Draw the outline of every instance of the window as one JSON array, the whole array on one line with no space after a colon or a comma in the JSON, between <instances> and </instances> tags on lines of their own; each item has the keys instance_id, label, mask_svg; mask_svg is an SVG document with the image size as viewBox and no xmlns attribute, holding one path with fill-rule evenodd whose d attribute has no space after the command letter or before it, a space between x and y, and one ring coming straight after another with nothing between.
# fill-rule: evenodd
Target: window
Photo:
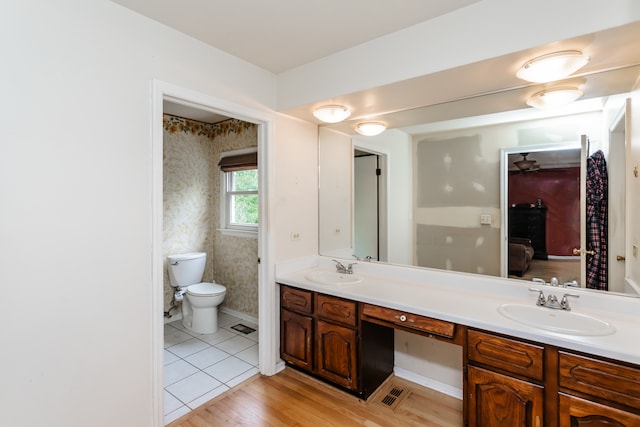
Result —
<instances>
[{"instance_id":1,"label":"window","mask_svg":"<svg viewBox=\"0 0 640 427\"><path fill-rule=\"evenodd\" d=\"M229 152L219 162L222 177L221 206L221 226L220 231L225 234L240 235L253 235L257 236L259 215L257 152Z\"/></svg>"}]
</instances>

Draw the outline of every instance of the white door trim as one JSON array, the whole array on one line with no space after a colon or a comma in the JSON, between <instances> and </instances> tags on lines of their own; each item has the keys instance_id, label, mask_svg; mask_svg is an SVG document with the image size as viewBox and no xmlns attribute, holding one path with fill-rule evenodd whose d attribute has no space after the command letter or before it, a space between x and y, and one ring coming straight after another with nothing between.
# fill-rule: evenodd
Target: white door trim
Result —
<instances>
[{"instance_id":1,"label":"white door trim","mask_svg":"<svg viewBox=\"0 0 640 427\"><path fill-rule=\"evenodd\" d=\"M274 267L271 262L273 251L268 207L268 195L274 194L273 187L274 183L273 174L268 165L272 165L275 118L274 113L254 109L217 97L204 94L157 80L152 81L151 152L151 185L152 189L151 206L151 229L152 237L151 260L151 307L152 319L151 323L152 381L153 426L164 427L163 400L163 345L164 341L163 326L163 261L162 257L163 181L163 100L169 99L173 102L194 106L201 109L219 113L258 125L259 200L260 216L258 255L261 261L258 267L259 307L259 360L260 372L265 375L272 375L276 373L279 360L276 335L277 329L276 291Z\"/></svg>"}]
</instances>

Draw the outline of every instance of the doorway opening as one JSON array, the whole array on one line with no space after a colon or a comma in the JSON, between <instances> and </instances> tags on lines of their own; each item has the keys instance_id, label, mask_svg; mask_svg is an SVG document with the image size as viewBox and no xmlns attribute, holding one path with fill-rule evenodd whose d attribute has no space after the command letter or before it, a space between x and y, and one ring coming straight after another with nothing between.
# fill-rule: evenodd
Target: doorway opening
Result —
<instances>
[{"instance_id":1,"label":"doorway opening","mask_svg":"<svg viewBox=\"0 0 640 427\"><path fill-rule=\"evenodd\" d=\"M387 155L362 147L354 145L353 180L353 194L354 254L357 258L367 260L387 261L387 160Z\"/></svg>"},{"instance_id":2,"label":"doorway opening","mask_svg":"<svg viewBox=\"0 0 640 427\"><path fill-rule=\"evenodd\" d=\"M164 285L163 218L163 113L167 104L208 115L217 115L253 124L257 127L258 174L259 218L266 219L268 194L268 144L273 128L274 118L270 114L235 104L226 100L195 92L159 81L154 81L152 100L152 276L152 346L154 425L158 426L165 425L165 412L163 403L165 398L164 381ZM273 280L273 269L268 269L270 253L267 229L260 224L258 228L258 249L255 261L258 269L258 321L259 327L257 331L259 345L257 363L260 373L271 375L276 372L277 356L277 343L273 337L275 333L276 317L272 309L275 299L275 290L265 285ZM209 357L224 356L222 349L209 349ZM194 345L201 345L202 337L194 337ZM207 398L204 393L194 397L193 405L198 404L197 397ZM227 354L232 355L238 349L231 346ZM236 336L244 340L243 331L237 331ZM194 360L191 366L196 366L199 362ZM233 334L237 329L229 329Z\"/></svg>"},{"instance_id":3,"label":"doorway opening","mask_svg":"<svg viewBox=\"0 0 640 427\"><path fill-rule=\"evenodd\" d=\"M584 199L583 161L586 144L577 142L573 143L515 147L502 150L501 167L502 191L502 276L526 280L541 279L548 283L554 278L561 284L571 284L576 287L584 283L584 275L580 256L574 255L574 248L579 248L584 237L583 215Z\"/></svg>"}]
</instances>

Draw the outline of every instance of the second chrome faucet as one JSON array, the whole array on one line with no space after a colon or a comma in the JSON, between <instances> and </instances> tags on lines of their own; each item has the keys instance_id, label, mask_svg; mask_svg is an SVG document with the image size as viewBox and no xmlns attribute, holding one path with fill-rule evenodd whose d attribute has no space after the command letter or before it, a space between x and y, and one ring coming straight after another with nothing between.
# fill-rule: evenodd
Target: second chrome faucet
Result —
<instances>
[{"instance_id":1,"label":"second chrome faucet","mask_svg":"<svg viewBox=\"0 0 640 427\"><path fill-rule=\"evenodd\" d=\"M353 265L358 264L356 263L351 263L346 266L339 261L334 259L333 260L336 264L336 272L346 274L353 274Z\"/></svg>"},{"instance_id":2,"label":"second chrome faucet","mask_svg":"<svg viewBox=\"0 0 640 427\"><path fill-rule=\"evenodd\" d=\"M539 292L538 298L536 303L537 305L554 309L560 309L568 311L572 310L571 309L568 299L570 297L579 298L579 295L566 293L562 297L559 302L556 295L551 294L546 297L541 289L535 288L529 288L530 291L535 292Z\"/></svg>"}]
</instances>

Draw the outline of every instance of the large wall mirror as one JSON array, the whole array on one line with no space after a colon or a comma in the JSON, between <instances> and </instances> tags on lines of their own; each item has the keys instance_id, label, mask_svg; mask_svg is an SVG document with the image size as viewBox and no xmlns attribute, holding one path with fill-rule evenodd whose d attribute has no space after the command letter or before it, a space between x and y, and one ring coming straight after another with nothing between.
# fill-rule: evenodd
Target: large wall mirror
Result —
<instances>
[{"instance_id":1,"label":"large wall mirror","mask_svg":"<svg viewBox=\"0 0 640 427\"><path fill-rule=\"evenodd\" d=\"M534 278L575 286L638 295L625 281L625 152L628 148L626 91L630 91L640 75L640 58L636 58L636 65L623 67L628 76L622 79L619 73L610 83L603 83L591 98L576 104L580 108L541 112L525 108L495 111L496 99L522 98L522 87L508 88L490 93L436 104L391 114L389 122L396 120L401 124L375 137L362 137L349 130L346 124L321 126L319 136L320 204L319 252L323 255L349 258L370 256L374 261L510 278L529 282ZM377 242L383 248L374 255L360 250L356 214L361 209L356 169L360 157L369 155L384 153L384 169L381 173L386 186L381 193L385 200L379 228L365 233L383 235ZM595 188L603 182L586 181L589 164L596 167L606 166L606 189ZM604 283L590 284L589 274L605 277ZM608 81L608 71L594 72L602 82ZM604 192L607 198L595 206L592 199ZM597 256L605 245L608 249L605 257ZM589 222L595 215L600 219L600 225ZM516 101L502 101L507 106Z\"/></svg>"}]
</instances>

